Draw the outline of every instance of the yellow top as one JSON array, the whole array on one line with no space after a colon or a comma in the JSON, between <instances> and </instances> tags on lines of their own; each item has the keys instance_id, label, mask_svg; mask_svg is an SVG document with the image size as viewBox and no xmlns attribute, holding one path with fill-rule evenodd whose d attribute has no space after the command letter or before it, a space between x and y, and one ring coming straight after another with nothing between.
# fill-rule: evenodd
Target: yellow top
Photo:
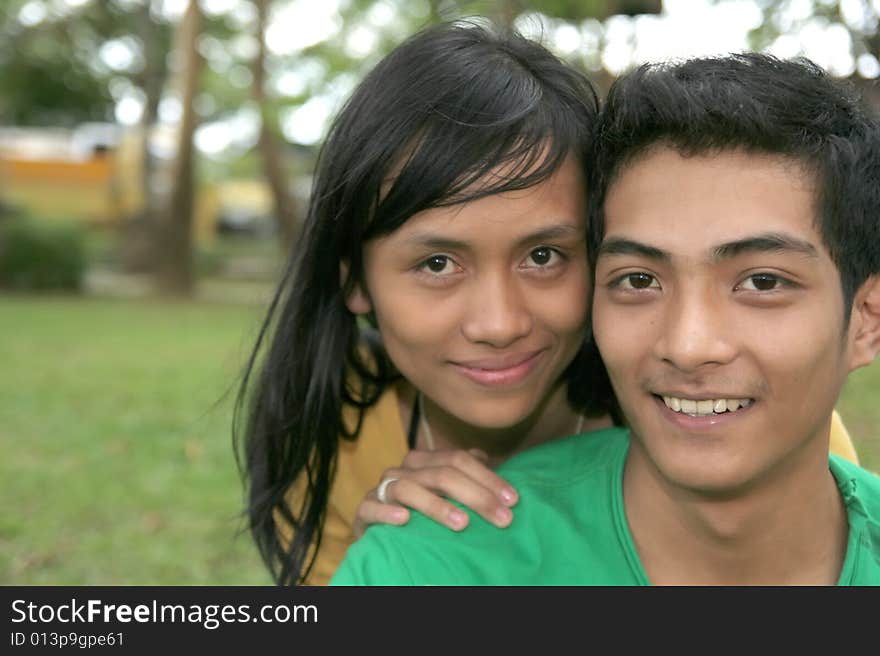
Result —
<instances>
[{"instance_id":1,"label":"yellow top","mask_svg":"<svg viewBox=\"0 0 880 656\"><path fill-rule=\"evenodd\" d=\"M336 475L331 487L320 551L310 574L305 583L309 585L326 585L341 562L349 545L354 541L352 528L358 505L367 493L376 486L385 470L400 465L408 450L405 431L401 421L396 390L390 385L375 405L365 413L360 434L355 441L340 440L338 461ZM832 418L829 450L857 464L858 458L850 437L836 410ZM279 528L282 543L289 543L291 536L290 526ZM301 486L295 485L288 498L295 499ZM296 509L299 504L291 504Z\"/></svg>"}]
</instances>

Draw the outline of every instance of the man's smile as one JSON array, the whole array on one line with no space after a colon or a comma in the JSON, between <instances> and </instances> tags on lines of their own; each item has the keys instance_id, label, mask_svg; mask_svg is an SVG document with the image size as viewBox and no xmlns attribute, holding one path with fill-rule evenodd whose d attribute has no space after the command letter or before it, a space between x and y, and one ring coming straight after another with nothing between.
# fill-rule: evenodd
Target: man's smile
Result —
<instances>
[{"instance_id":1,"label":"man's smile","mask_svg":"<svg viewBox=\"0 0 880 656\"><path fill-rule=\"evenodd\" d=\"M729 412L735 412L740 409L749 407L755 400L749 398L727 398L722 395L713 395L708 398L703 397L698 399L675 396L662 395L662 398L667 407L674 411L694 416L704 416Z\"/></svg>"}]
</instances>

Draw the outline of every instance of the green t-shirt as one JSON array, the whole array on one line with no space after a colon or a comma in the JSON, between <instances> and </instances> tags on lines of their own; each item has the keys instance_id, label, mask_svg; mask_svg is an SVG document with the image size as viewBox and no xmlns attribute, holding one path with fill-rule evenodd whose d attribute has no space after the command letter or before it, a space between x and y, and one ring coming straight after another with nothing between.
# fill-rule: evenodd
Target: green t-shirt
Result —
<instances>
[{"instance_id":1,"label":"green t-shirt","mask_svg":"<svg viewBox=\"0 0 880 656\"><path fill-rule=\"evenodd\" d=\"M467 509L471 523L459 534L414 511L407 526L374 525L351 547L330 585L649 585L625 518L622 489L623 468L629 445L628 431L618 427L546 443L515 456L497 471L519 491L520 500L515 509L515 522L501 530ZM832 454L829 462L847 507L850 531L846 557L838 583L842 585L880 585L880 478Z\"/></svg>"}]
</instances>

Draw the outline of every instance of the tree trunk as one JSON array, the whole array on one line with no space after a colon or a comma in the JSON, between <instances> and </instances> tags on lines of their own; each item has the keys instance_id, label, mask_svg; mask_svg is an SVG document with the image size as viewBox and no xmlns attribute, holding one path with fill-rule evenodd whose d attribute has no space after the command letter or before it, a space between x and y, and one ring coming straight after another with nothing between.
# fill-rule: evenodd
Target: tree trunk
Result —
<instances>
[{"instance_id":1,"label":"tree trunk","mask_svg":"<svg viewBox=\"0 0 880 656\"><path fill-rule=\"evenodd\" d=\"M144 68L139 80L139 84L145 95L144 107L138 127L141 140L140 165L140 183L142 204L138 211L131 216L125 216L121 234L120 252L123 268L127 271L141 272L157 270L160 253L159 242L161 235L158 223L158 208L155 189L156 162L150 151L150 137L157 121L159 105L167 73L166 54L160 41L159 27L151 17L151 1L147 0L138 11L138 35L143 44Z\"/></svg>"},{"instance_id":2,"label":"tree trunk","mask_svg":"<svg viewBox=\"0 0 880 656\"><path fill-rule=\"evenodd\" d=\"M142 41L145 64L142 76L142 86L145 96L145 103L140 123L140 127L144 136L141 155L141 183L143 187L144 214L149 218L153 217L156 207L153 180L155 165L154 159L151 154L149 136L157 121L159 105L167 71L164 54L159 41L158 27L151 17L151 2L148 0L143 6L139 23L139 35Z\"/></svg>"},{"instance_id":3,"label":"tree trunk","mask_svg":"<svg viewBox=\"0 0 880 656\"><path fill-rule=\"evenodd\" d=\"M290 178L284 165L281 139L278 134L277 122L265 90L265 76L267 52L265 37L269 6L269 0L256 0L257 17L258 52L253 62L253 74L252 95L260 110L261 124L258 143L264 174L272 193L275 219L282 246L288 251L298 233L298 220L294 198L290 190Z\"/></svg>"},{"instance_id":4,"label":"tree trunk","mask_svg":"<svg viewBox=\"0 0 880 656\"><path fill-rule=\"evenodd\" d=\"M158 281L160 291L168 295L189 296L194 290L193 249L194 172L194 156L193 137L197 120L193 104L198 85L202 61L197 49L197 41L200 30L201 16L197 0L191 0L175 34L175 46L174 51L177 61L180 86L179 96L182 112L178 133L177 152L171 168L170 186L166 204L161 213L162 248Z\"/></svg>"}]
</instances>

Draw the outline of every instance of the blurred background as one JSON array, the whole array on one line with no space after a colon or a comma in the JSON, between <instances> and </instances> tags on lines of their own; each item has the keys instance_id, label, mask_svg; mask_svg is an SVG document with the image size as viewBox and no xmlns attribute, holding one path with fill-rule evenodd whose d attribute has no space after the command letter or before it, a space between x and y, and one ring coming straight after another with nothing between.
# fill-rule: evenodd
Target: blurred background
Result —
<instances>
[{"instance_id":1,"label":"blurred background","mask_svg":"<svg viewBox=\"0 0 880 656\"><path fill-rule=\"evenodd\" d=\"M239 514L244 499L231 449L230 420L235 386L289 246L296 241L310 186L310 174L328 122L366 70L406 36L433 21L478 14L515 26L589 74L601 91L626 69L648 60L755 49L786 57L805 54L838 77L849 79L880 105L880 0L570 0L479 2L437 0L5 0L0 5L0 479L0 584L269 584ZM865 466L880 471L880 363L852 375L839 406Z\"/></svg>"}]
</instances>

